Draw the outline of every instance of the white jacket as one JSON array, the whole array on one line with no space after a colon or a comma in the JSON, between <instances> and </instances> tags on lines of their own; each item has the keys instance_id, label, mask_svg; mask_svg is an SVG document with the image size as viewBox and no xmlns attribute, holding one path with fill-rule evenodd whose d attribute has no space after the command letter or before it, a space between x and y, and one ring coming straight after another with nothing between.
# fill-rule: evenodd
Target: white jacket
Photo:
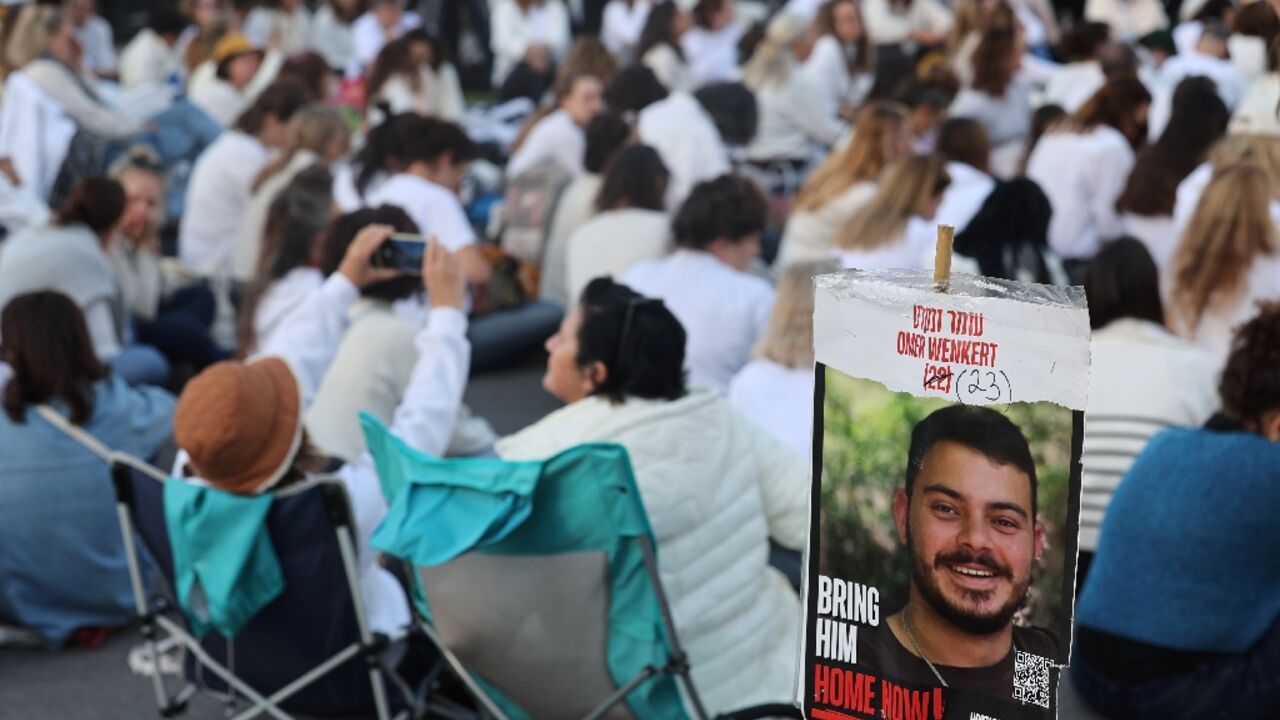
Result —
<instances>
[{"instance_id":1,"label":"white jacket","mask_svg":"<svg viewBox=\"0 0 1280 720\"><path fill-rule=\"evenodd\" d=\"M768 537L790 548L801 548L807 535L808 475L804 459L757 427L712 392L695 391L678 401L630 400L618 406L601 397L590 397L558 410L532 426L497 443L498 455L510 459L542 459L584 442L616 442L626 447L657 543L660 577L669 601L678 635L690 658L694 683L711 714L765 702L791 702L801 611L798 595L779 572L768 566Z\"/></svg>"}]
</instances>

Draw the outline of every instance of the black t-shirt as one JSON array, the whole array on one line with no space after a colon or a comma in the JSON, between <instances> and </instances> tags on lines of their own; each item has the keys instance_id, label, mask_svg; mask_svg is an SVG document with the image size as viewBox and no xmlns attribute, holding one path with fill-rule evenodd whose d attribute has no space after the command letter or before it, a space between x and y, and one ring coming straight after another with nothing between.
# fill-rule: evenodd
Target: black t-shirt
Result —
<instances>
[{"instance_id":1,"label":"black t-shirt","mask_svg":"<svg viewBox=\"0 0 1280 720\"><path fill-rule=\"evenodd\" d=\"M1002 660L988 667L966 668L934 664L948 686L947 717L969 717L969 710L991 710L990 716L1008 720L1053 717L1052 710L1014 700L1016 651L1038 655L1054 666L1059 662L1059 643L1053 634L1042 628L1013 626L1013 646ZM937 678L927 663L901 644L886 622L877 627L860 626L858 636L858 668L906 686L921 688L939 686ZM1056 668L1050 671L1048 689L1050 708L1056 705L1056 681L1058 673ZM983 702L982 698L989 698L996 703Z\"/></svg>"}]
</instances>

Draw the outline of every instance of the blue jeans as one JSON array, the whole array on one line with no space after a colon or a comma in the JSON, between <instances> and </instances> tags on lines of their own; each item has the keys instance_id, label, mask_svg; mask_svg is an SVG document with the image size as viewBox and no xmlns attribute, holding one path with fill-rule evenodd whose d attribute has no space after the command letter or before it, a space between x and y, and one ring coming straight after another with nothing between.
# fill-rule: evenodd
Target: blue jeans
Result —
<instances>
[{"instance_id":1,"label":"blue jeans","mask_svg":"<svg viewBox=\"0 0 1280 720\"><path fill-rule=\"evenodd\" d=\"M144 144L155 151L166 171L166 210L169 218L179 218L182 214L188 177L196 159L223 131L220 125L184 97L179 97L166 109L150 118L146 128L133 137L126 140L112 142L107 151L104 168L109 168L114 161L135 145Z\"/></svg>"},{"instance_id":2,"label":"blue jeans","mask_svg":"<svg viewBox=\"0 0 1280 720\"><path fill-rule=\"evenodd\" d=\"M1245 720L1275 717L1280 704L1280 622L1276 622L1254 646L1244 653L1228 655L1203 662L1191 672L1135 683L1117 682L1105 676L1077 653L1072 659L1070 670L1074 684L1082 697L1100 713L1116 720Z\"/></svg>"},{"instance_id":3,"label":"blue jeans","mask_svg":"<svg viewBox=\"0 0 1280 720\"><path fill-rule=\"evenodd\" d=\"M170 366L164 355L149 345L132 344L124 347L118 355L108 361L115 373L131 385L141 385L164 386L168 381L170 374Z\"/></svg>"},{"instance_id":4,"label":"blue jeans","mask_svg":"<svg viewBox=\"0 0 1280 720\"><path fill-rule=\"evenodd\" d=\"M180 289L160 310L156 317L149 321L140 321L135 324L135 333L138 340L159 350L173 363L189 363L197 372L211 364L230 358L230 353L218 346L211 337L210 332L216 309L216 302L212 292L206 283L202 282Z\"/></svg>"},{"instance_id":5,"label":"blue jeans","mask_svg":"<svg viewBox=\"0 0 1280 720\"><path fill-rule=\"evenodd\" d=\"M537 300L519 307L475 318L470 321L468 335L472 348L472 371L479 371L495 369L510 364L543 345L549 337L555 334L564 315L563 309L555 303Z\"/></svg>"}]
</instances>

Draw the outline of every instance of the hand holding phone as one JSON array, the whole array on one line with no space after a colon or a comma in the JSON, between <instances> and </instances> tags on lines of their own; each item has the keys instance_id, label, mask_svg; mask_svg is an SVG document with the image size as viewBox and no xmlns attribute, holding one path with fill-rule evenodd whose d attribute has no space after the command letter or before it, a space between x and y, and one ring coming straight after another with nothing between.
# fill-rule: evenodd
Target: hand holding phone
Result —
<instances>
[{"instance_id":1,"label":"hand holding phone","mask_svg":"<svg viewBox=\"0 0 1280 720\"><path fill-rule=\"evenodd\" d=\"M441 245L434 235L428 243L421 267L422 274L430 305L434 308L450 307L462 309L465 299L465 281L456 256Z\"/></svg>"},{"instance_id":2,"label":"hand holding phone","mask_svg":"<svg viewBox=\"0 0 1280 720\"><path fill-rule=\"evenodd\" d=\"M391 226L374 224L361 229L349 246L337 271L344 275L359 289L379 281L403 275L401 271L391 268L376 267L373 260L382 245L395 232Z\"/></svg>"},{"instance_id":3,"label":"hand holding phone","mask_svg":"<svg viewBox=\"0 0 1280 720\"><path fill-rule=\"evenodd\" d=\"M378 267L389 268L416 275L422 272L427 246L427 239L422 235L407 233L393 233L378 249L372 260L373 264Z\"/></svg>"}]
</instances>

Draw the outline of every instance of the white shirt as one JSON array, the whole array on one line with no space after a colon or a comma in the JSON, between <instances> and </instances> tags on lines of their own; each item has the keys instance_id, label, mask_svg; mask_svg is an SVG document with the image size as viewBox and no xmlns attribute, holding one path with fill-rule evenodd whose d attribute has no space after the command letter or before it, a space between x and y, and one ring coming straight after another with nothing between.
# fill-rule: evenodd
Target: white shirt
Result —
<instances>
[{"instance_id":1,"label":"white shirt","mask_svg":"<svg viewBox=\"0 0 1280 720\"><path fill-rule=\"evenodd\" d=\"M1157 138L1167 126L1171 112L1172 97L1179 83L1187 77L1204 76L1213 81L1219 96L1230 111L1234 111L1244 97L1248 88L1244 79L1230 61L1202 54L1194 51L1182 53L1168 59L1160 69L1160 81L1151 88L1153 96L1149 120L1150 137Z\"/></svg>"},{"instance_id":2,"label":"white shirt","mask_svg":"<svg viewBox=\"0 0 1280 720\"><path fill-rule=\"evenodd\" d=\"M567 53L571 40L569 14L561 0L546 0L541 7L532 7L529 13L522 12L514 0L495 0L492 5L493 9L490 32L490 46L494 54L493 85L499 87L515 67L522 61L530 45L539 44L547 46L552 63L558 63Z\"/></svg>"},{"instance_id":3,"label":"white shirt","mask_svg":"<svg viewBox=\"0 0 1280 720\"><path fill-rule=\"evenodd\" d=\"M1100 125L1088 132L1057 131L1043 135L1029 159L1026 175L1038 184L1047 196L1053 209L1049 230L1049 245L1054 252L1067 260L1088 260L1096 253L1102 241L1119 236L1124 231L1115 204L1124 187L1135 160L1133 151L1124 135L1110 126Z\"/></svg>"},{"instance_id":4,"label":"white shirt","mask_svg":"<svg viewBox=\"0 0 1280 720\"><path fill-rule=\"evenodd\" d=\"M348 76L357 76L363 73L364 69L371 64L388 41L399 38L405 33L422 25L421 17L416 13L407 11L402 13L399 24L388 33L382 28L373 12L369 11L358 18L352 23L353 60L347 71Z\"/></svg>"},{"instance_id":5,"label":"white shirt","mask_svg":"<svg viewBox=\"0 0 1280 720\"><path fill-rule=\"evenodd\" d=\"M835 257L843 268L854 268L862 270L918 269L924 268L924 260L930 248L936 246L936 241L930 243L927 232L908 232L905 227L902 234L879 247L869 250L836 248Z\"/></svg>"},{"instance_id":6,"label":"white shirt","mask_svg":"<svg viewBox=\"0 0 1280 720\"><path fill-rule=\"evenodd\" d=\"M1254 36L1247 36L1239 34L1232 34L1227 40L1229 59L1247 86L1268 73L1268 50L1266 42L1261 38Z\"/></svg>"},{"instance_id":7,"label":"white shirt","mask_svg":"<svg viewBox=\"0 0 1280 720\"><path fill-rule=\"evenodd\" d=\"M1221 290L1215 294L1195 330L1189 333L1179 333L1207 352L1222 367L1227 361L1235 331L1240 326L1256 316L1259 311L1257 305L1259 301L1275 302L1280 299L1280 253L1255 259L1242 281L1240 290L1232 296L1225 296Z\"/></svg>"},{"instance_id":8,"label":"white shirt","mask_svg":"<svg viewBox=\"0 0 1280 720\"><path fill-rule=\"evenodd\" d=\"M667 194L667 208L677 208L696 184L719 176L730 171L728 154L712 119L698 101L689 93L673 92L665 99L652 104L640 112L637 124L637 130L641 141L657 150L671 176Z\"/></svg>"},{"instance_id":9,"label":"white shirt","mask_svg":"<svg viewBox=\"0 0 1280 720\"><path fill-rule=\"evenodd\" d=\"M802 262L822 260L831 257L834 236L839 227L855 215L875 194L877 187L874 182L864 181L851 186L842 193L817 209L794 211L787 221L777 260L779 268Z\"/></svg>"},{"instance_id":10,"label":"white shirt","mask_svg":"<svg viewBox=\"0 0 1280 720\"><path fill-rule=\"evenodd\" d=\"M1112 494L1138 454L1157 431L1170 426L1200 426L1219 406L1216 384L1218 372L1210 356L1179 339L1157 324L1126 317L1094 331L1091 342L1090 387L1085 425L1081 480L1082 492L1080 531L1080 549L1096 551L1100 527Z\"/></svg>"},{"instance_id":11,"label":"white shirt","mask_svg":"<svg viewBox=\"0 0 1280 720\"><path fill-rule=\"evenodd\" d=\"M595 200L602 184L601 175L585 173L571 181L561 194L556 204L549 233L543 251L539 284L539 297L565 307L571 307L578 297L570 294L568 273L569 255L569 240L572 234L596 214Z\"/></svg>"},{"instance_id":12,"label":"white shirt","mask_svg":"<svg viewBox=\"0 0 1280 720\"><path fill-rule=\"evenodd\" d=\"M573 121L565 110L559 109L538 121L518 149L510 158L506 168L506 178L514 178L545 160L553 160L575 177L582 173L586 144L585 131Z\"/></svg>"},{"instance_id":13,"label":"white shirt","mask_svg":"<svg viewBox=\"0 0 1280 720\"><path fill-rule=\"evenodd\" d=\"M344 71L352 65L355 57L355 48L354 23L342 23L329 3L325 3L316 11L309 28L308 47L323 57L331 69Z\"/></svg>"},{"instance_id":14,"label":"white shirt","mask_svg":"<svg viewBox=\"0 0 1280 720\"><path fill-rule=\"evenodd\" d=\"M238 89L230 83L216 76L216 65L210 60L203 63L192 73L188 90L190 101L224 127L231 127L242 112L276 78L284 61L284 55L278 51L272 50L266 53L256 74L243 89Z\"/></svg>"},{"instance_id":15,"label":"white shirt","mask_svg":"<svg viewBox=\"0 0 1280 720\"><path fill-rule=\"evenodd\" d=\"M746 149L747 159L760 161L779 160L806 160L815 156L815 149L833 146L846 128L829 112L827 101L817 87L797 68L786 84L779 86L769 83L755 92L759 118L756 134Z\"/></svg>"},{"instance_id":16,"label":"white shirt","mask_svg":"<svg viewBox=\"0 0 1280 720\"><path fill-rule=\"evenodd\" d=\"M288 54L306 50L312 17L306 7L300 4L290 12L262 7L254 7L246 17L242 32L255 47L265 49L270 43L273 37L278 34L281 39L281 51Z\"/></svg>"},{"instance_id":17,"label":"white shirt","mask_svg":"<svg viewBox=\"0 0 1280 720\"><path fill-rule=\"evenodd\" d=\"M732 380L728 393L729 402L761 428L806 458L812 451L814 367L789 368L769 360L757 359L747 364Z\"/></svg>"},{"instance_id":18,"label":"white shirt","mask_svg":"<svg viewBox=\"0 0 1280 720\"><path fill-rule=\"evenodd\" d=\"M75 30L75 36L84 49L82 66L85 71L91 73L113 72L118 68L112 27L104 18L92 14L82 26Z\"/></svg>"},{"instance_id":19,"label":"white shirt","mask_svg":"<svg viewBox=\"0 0 1280 720\"><path fill-rule=\"evenodd\" d=\"M427 237L436 236L444 247L452 252L475 243L475 233L457 196L446 188L414 175L399 173L379 183L367 193L365 206L372 207L387 204L402 208L416 223L421 234Z\"/></svg>"},{"instance_id":20,"label":"white shirt","mask_svg":"<svg viewBox=\"0 0 1280 720\"><path fill-rule=\"evenodd\" d=\"M782 12L799 17L808 21L814 21L819 9L823 3L822 0L788 0Z\"/></svg>"},{"instance_id":21,"label":"white shirt","mask_svg":"<svg viewBox=\"0 0 1280 720\"><path fill-rule=\"evenodd\" d=\"M1106 79L1097 60L1071 63L1062 66L1051 76L1045 87L1043 100L1044 104L1058 104L1069 114L1075 113L1105 83Z\"/></svg>"},{"instance_id":22,"label":"white shirt","mask_svg":"<svg viewBox=\"0 0 1280 720\"><path fill-rule=\"evenodd\" d=\"M666 254L669 244L669 220L664 212L640 209L621 209L608 211L595 215L573 233L568 240L567 265L568 297L576 299L591 280L604 276L621 278L638 263L657 259Z\"/></svg>"},{"instance_id":23,"label":"white shirt","mask_svg":"<svg viewBox=\"0 0 1280 720\"><path fill-rule=\"evenodd\" d=\"M322 160L315 152L303 149L295 153L287 166L262 183L257 190L252 192L242 217L232 252L232 278L247 282L256 274L261 252L262 241L267 223L269 209L277 197L300 172Z\"/></svg>"},{"instance_id":24,"label":"white shirt","mask_svg":"<svg viewBox=\"0 0 1280 720\"><path fill-rule=\"evenodd\" d=\"M605 7L602 21L601 40L609 51L623 64L631 60L653 4L651 0L633 0L629 6L627 0L610 0Z\"/></svg>"},{"instance_id":25,"label":"white shirt","mask_svg":"<svg viewBox=\"0 0 1280 720\"><path fill-rule=\"evenodd\" d=\"M904 13L894 9L888 0L867 0L863 5L863 17L867 33L877 45L899 44L908 40L911 33L917 31L944 33L949 30L952 23L952 15L949 9L937 0L911 0Z\"/></svg>"},{"instance_id":26,"label":"white shirt","mask_svg":"<svg viewBox=\"0 0 1280 720\"><path fill-rule=\"evenodd\" d=\"M1166 277L1179 239L1172 216L1166 215L1146 216L1128 213L1121 216L1125 233L1142 242L1152 257L1161 278Z\"/></svg>"},{"instance_id":27,"label":"white shirt","mask_svg":"<svg viewBox=\"0 0 1280 720\"><path fill-rule=\"evenodd\" d=\"M229 130L220 136L197 159L189 178L184 213L181 222L178 243L179 256L185 266L196 274L211 275L228 269L232 247L237 237L241 221L248 206L252 182L270 157L270 152L258 139L237 130Z\"/></svg>"},{"instance_id":28,"label":"white shirt","mask_svg":"<svg viewBox=\"0 0 1280 720\"><path fill-rule=\"evenodd\" d=\"M828 115L835 117L844 105L859 105L869 92L874 81L874 73L866 72L851 76L844 50L839 41L833 35L824 35L817 40L809 57L802 66L801 72L822 94Z\"/></svg>"},{"instance_id":29,"label":"white shirt","mask_svg":"<svg viewBox=\"0 0 1280 720\"><path fill-rule=\"evenodd\" d=\"M673 254L665 258L636 265L623 277L623 283L642 295L661 299L684 327L687 337L685 366L689 371L689 385L709 387L724 395L733 376L748 362L751 349L765 330L773 307L774 291L764 280L726 265L708 252L678 248Z\"/></svg>"},{"instance_id":30,"label":"white shirt","mask_svg":"<svg viewBox=\"0 0 1280 720\"><path fill-rule=\"evenodd\" d=\"M741 29L733 22L718 31L712 31L696 26L685 33L681 40L682 50L691 73L694 86L699 87L713 83L738 81L741 76L738 58L738 44L742 35Z\"/></svg>"},{"instance_id":31,"label":"white shirt","mask_svg":"<svg viewBox=\"0 0 1280 720\"><path fill-rule=\"evenodd\" d=\"M1006 88L1004 94L998 97L970 87L963 88L950 106L950 114L955 117L968 117L978 122L984 127L993 148L1017 142L1020 151L1023 142L1030 133L1032 106L1029 86L1015 78Z\"/></svg>"},{"instance_id":32,"label":"white shirt","mask_svg":"<svg viewBox=\"0 0 1280 720\"><path fill-rule=\"evenodd\" d=\"M1169 23L1163 5L1157 0L1086 0L1084 11L1085 19L1089 21L1102 22L1110 26L1113 37L1126 42L1139 38L1153 31L1165 28Z\"/></svg>"},{"instance_id":33,"label":"white shirt","mask_svg":"<svg viewBox=\"0 0 1280 720\"><path fill-rule=\"evenodd\" d=\"M953 225L957 234L963 232L983 205L995 186L995 180L990 176L964 163L947 161L946 168L951 181L944 193L935 216L930 222L908 223L908 233L924 233L921 237L913 238L912 245L927 245L931 239L936 241L936 226L940 224Z\"/></svg>"},{"instance_id":34,"label":"white shirt","mask_svg":"<svg viewBox=\"0 0 1280 720\"><path fill-rule=\"evenodd\" d=\"M646 52L642 59L642 63L653 71L658 80L671 92L691 92L696 88L693 76L687 64L671 45L663 43L654 46Z\"/></svg>"},{"instance_id":35,"label":"white shirt","mask_svg":"<svg viewBox=\"0 0 1280 720\"><path fill-rule=\"evenodd\" d=\"M138 32L121 53L119 67L120 81L123 88L127 89L149 83L163 84L176 81L180 84L185 72L180 55L158 35L147 27Z\"/></svg>"},{"instance_id":36,"label":"white shirt","mask_svg":"<svg viewBox=\"0 0 1280 720\"><path fill-rule=\"evenodd\" d=\"M253 323L257 346L250 352L277 345L276 333L280 331L286 320L312 292L320 288L325 278L318 269L311 267L296 267L271 284L261 297L255 311Z\"/></svg>"}]
</instances>

